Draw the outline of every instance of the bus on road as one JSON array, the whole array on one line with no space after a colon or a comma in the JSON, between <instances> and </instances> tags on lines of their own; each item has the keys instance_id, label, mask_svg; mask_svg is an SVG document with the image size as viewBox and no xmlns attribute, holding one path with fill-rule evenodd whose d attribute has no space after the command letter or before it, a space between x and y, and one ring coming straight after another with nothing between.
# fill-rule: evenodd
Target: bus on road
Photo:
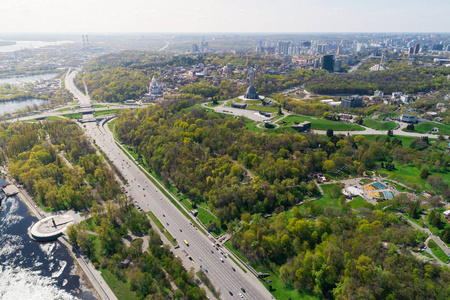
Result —
<instances>
[{"instance_id":1,"label":"bus on road","mask_svg":"<svg viewBox=\"0 0 450 300\"><path fill-rule=\"evenodd\" d=\"M189 244L187 240L184 240L184 242L188 247L189 245Z\"/></svg>"}]
</instances>

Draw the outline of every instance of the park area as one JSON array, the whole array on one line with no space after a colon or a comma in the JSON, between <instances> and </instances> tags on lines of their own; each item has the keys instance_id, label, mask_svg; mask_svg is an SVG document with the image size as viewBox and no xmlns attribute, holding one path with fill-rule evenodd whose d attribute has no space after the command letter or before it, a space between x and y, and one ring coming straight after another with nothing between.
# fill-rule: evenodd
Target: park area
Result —
<instances>
[{"instance_id":1,"label":"park area","mask_svg":"<svg viewBox=\"0 0 450 300\"><path fill-rule=\"evenodd\" d=\"M317 119L308 117L291 115L285 118L278 122L280 127L289 128L295 123L299 123L307 121L312 123L311 128L314 130L326 130L331 129L335 131L363 131L366 129L358 125L339 122L335 121L331 121L322 119Z\"/></svg>"}]
</instances>

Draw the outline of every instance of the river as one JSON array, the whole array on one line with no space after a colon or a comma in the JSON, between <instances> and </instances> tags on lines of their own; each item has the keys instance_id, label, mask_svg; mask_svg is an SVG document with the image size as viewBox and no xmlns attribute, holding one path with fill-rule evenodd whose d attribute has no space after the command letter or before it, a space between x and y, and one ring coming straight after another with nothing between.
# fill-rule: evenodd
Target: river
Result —
<instances>
[{"instance_id":1,"label":"river","mask_svg":"<svg viewBox=\"0 0 450 300\"><path fill-rule=\"evenodd\" d=\"M5 300L32 299L46 300L53 299L96 299L90 291L85 291L79 276L74 273L75 264L67 248L57 241L49 243L39 243L32 240L28 235L27 231L30 225L38 219L30 214L26 205L16 197L10 197L3 201L0 213L0 299ZM0 178L0 185L5 183Z\"/></svg>"},{"instance_id":2,"label":"river","mask_svg":"<svg viewBox=\"0 0 450 300\"><path fill-rule=\"evenodd\" d=\"M0 46L0 52L12 52L25 49L36 48L44 47L49 46L57 46L69 43L74 43L74 41L57 41L53 42L35 41L14 41L17 43L13 45L4 46Z\"/></svg>"},{"instance_id":3,"label":"river","mask_svg":"<svg viewBox=\"0 0 450 300\"><path fill-rule=\"evenodd\" d=\"M18 109L23 108L27 106L32 106L35 104L39 106L48 100L45 100L32 98L30 99L17 100L5 101L0 101L0 116L6 112L12 113ZM45 74L40 74L28 76L18 77L0 78L0 85L5 84L18 84L23 83L34 82L42 80L48 80L53 78L59 74L55 73L47 73Z\"/></svg>"},{"instance_id":4,"label":"river","mask_svg":"<svg viewBox=\"0 0 450 300\"><path fill-rule=\"evenodd\" d=\"M23 108L27 106L33 106L34 104L38 105L38 106L47 101L47 100L31 98L32 99L18 100L4 101L0 101L0 115L2 115L6 112L12 113L18 109Z\"/></svg>"},{"instance_id":5,"label":"river","mask_svg":"<svg viewBox=\"0 0 450 300\"><path fill-rule=\"evenodd\" d=\"M13 84L26 83L35 82L41 80L47 80L52 79L58 75L57 73L47 73L45 74L41 74L26 76L21 77L19 76L16 77L0 78L0 85L3 84Z\"/></svg>"}]
</instances>

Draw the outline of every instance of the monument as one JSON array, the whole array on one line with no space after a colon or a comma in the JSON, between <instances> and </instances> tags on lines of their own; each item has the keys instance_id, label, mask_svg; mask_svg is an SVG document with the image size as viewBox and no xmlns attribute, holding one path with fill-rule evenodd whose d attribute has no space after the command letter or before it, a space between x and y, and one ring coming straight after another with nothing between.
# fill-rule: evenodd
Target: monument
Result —
<instances>
[{"instance_id":1,"label":"monument","mask_svg":"<svg viewBox=\"0 0 450 300\"><path fill-rule=\"evenodd\" d=\"M162 96L162 93L159 85L155 77L153 75L153 77L150 84L148 88L148 92L150 95L157 96Z\"/></svg>"},{"instance_id":2,"label":"monument","mask_svg":"<svg viewBox=\"0 0 450 300\"><path fill-rule=\"evenodd\" d=\"M248 72L249 74L249 86L245 94L244 93L244 98L246 99L261 100L261 99L258 94L255 87L254 86L255 75L255 71L254 69L250 67Z\"/></svg>"}]
</instances>

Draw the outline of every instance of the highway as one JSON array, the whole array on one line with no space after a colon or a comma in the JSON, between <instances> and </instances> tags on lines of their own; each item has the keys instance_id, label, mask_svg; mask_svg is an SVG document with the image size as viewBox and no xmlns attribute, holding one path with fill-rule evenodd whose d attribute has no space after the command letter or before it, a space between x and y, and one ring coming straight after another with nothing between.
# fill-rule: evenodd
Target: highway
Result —
<instances>
[{"instance_id":1,"label":"highway","mask_svg":"<svg viewBox=\"0 0 450 300\"><path fill-rule=\"evenodd\" d=\"M85 95L75 87L74 80L77 74L80 70L80 69L74 70L76 71L71 72L71 69L69 69L65 77L65 86L74 96L79 102L81 107L82 106L89 106L91 105L91 101L89 97Z\"/></svg>"},{"instance_id":2,"label":"highway","mask_svg":"<svg viewBox=\"0 0 450 300\"><path fill-rule=\"evenodd\" d=\"M218 251L226 251L222 249L217 250L213 245L212 241L191 224L189 220L174 206L172 202L161 193L131 159L127 157L117 145L112 134L106 125L98 126L94 123L86 123L86 133L94 139L96 143L113 162L130 184L125 187L128 192L144 211L151 210L171 234L179 243L194 261L193 265L200 265L203 270L208 270L207 274L214 286L221 294L220 299L233 299L240 298L240 293L244 299L273 299L271 295L259 281L250 272L244 273L230 258L226 258ZM188 240L189 246L185 245L183 240ZM245 289L245 294L241 289Z\"/></svg>"}]
</instances>

